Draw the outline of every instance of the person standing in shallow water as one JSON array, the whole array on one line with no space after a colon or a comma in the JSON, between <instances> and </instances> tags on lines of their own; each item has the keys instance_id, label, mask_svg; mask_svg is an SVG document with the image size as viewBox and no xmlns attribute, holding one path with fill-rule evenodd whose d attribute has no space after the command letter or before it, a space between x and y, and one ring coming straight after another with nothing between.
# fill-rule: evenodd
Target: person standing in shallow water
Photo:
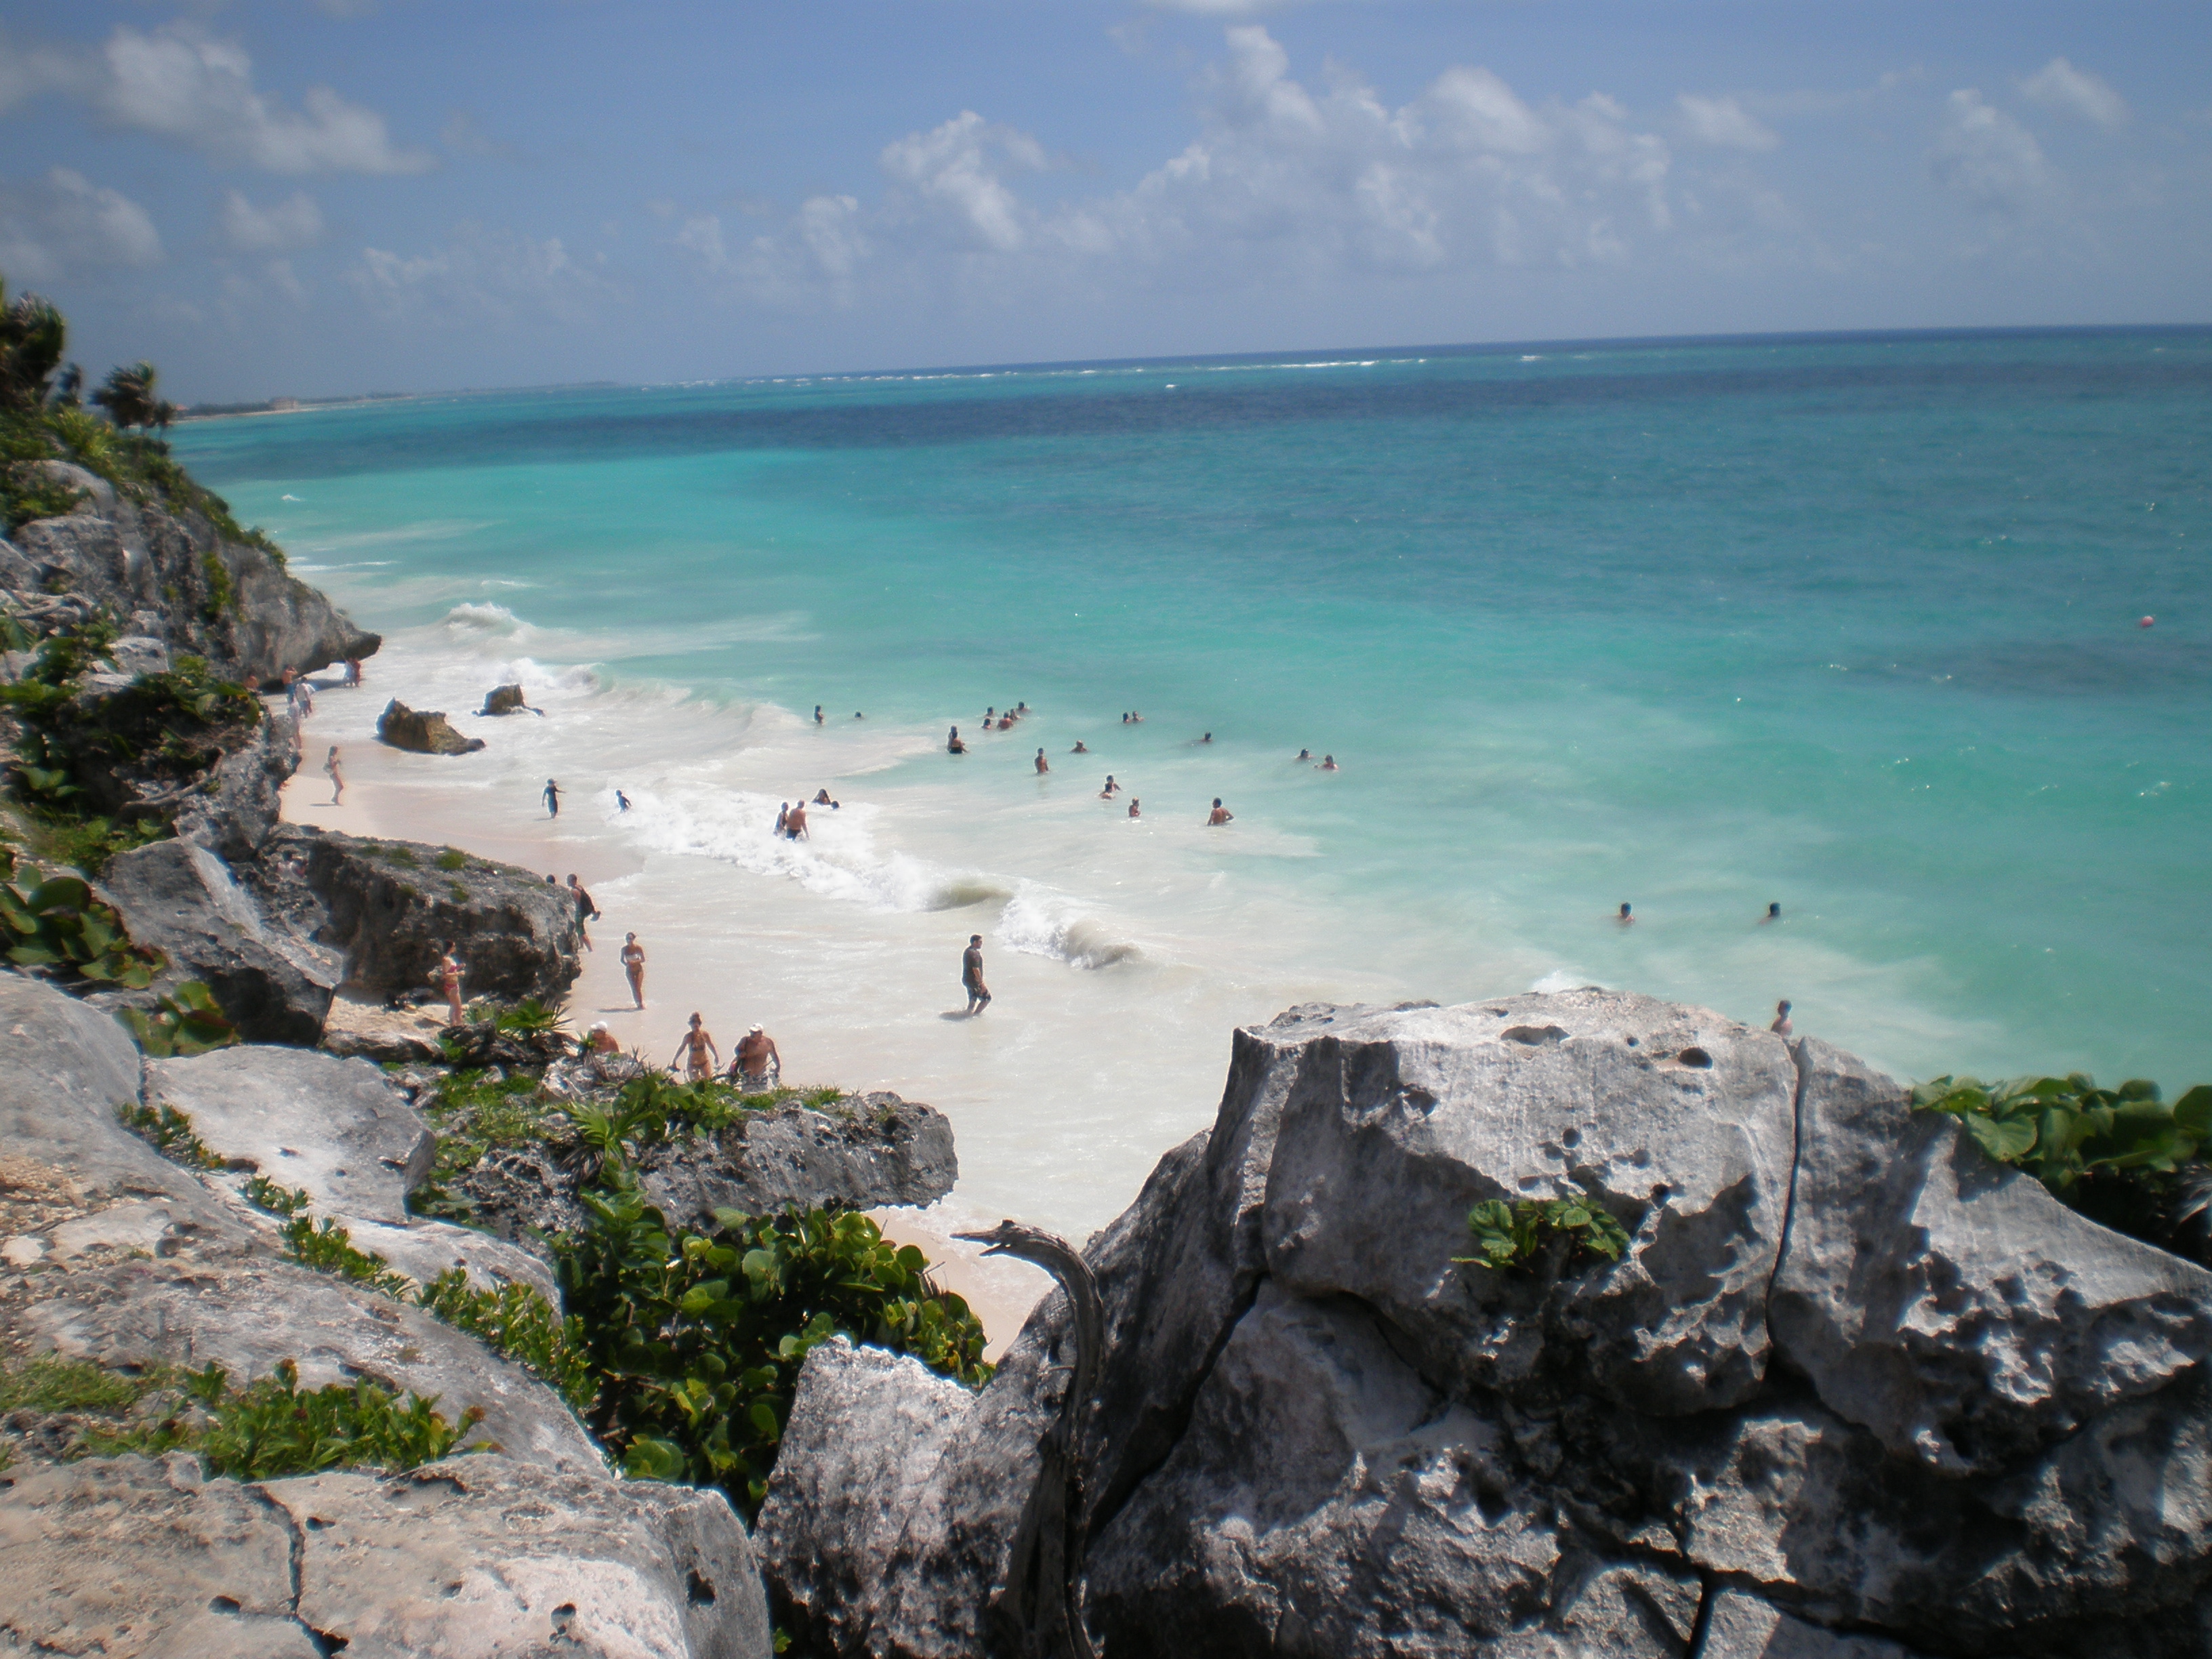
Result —
<instances>
[{"instance_id":1,"label":"person standing in shallow water","mask_svg":"<svg viewBox=\"0 0 2212 1659\"><path fill-rule=\"evenodd\" d=\"M1786 1038L1795 1034L1791 1016L1792 1004L1787 1000L1778 1001L1776 1017L1770 1025L1770 1030L1773 1033Z\"/></svg>"},{"instance_id":2,"label":"person standing in shallow water","mask_svg":"<svg viewBox=\"0 0 2212 1659\"><path fill-rule=\"evenodd\" d=\"M1221 798L1214 798L1206 823L1209 827L1223 825L1232 821L1233 814L1224 806Z\"/></svg>"},{"instance_id":3,"label":"person standing in shallow water","mask_svg":"<svg viewBox=\"0 0 2212 1659\"><path fill-rule=\"evenodd\" d=\"M962 982L968 994L967 1012L971 1015L980 1013L993 1000L983 978L982 935L973 934L963 956Z\"/></svg>"},{"instance_id":4,"label":"person standing in shallow water","mask_svg":"<svg viewBox=\"0 0 2212 1659\"><path fill-rule=\"evenodd\" d=\"M558 815L561 793L556 781L549 778L542 793L550 818L557 819Z\"/></svg>"},{"instance_id":5,"label":"person standing in shallow water","mask_svg":"<svg viewBox=\"0 0 2212 1659\"><path fill-rule=\"evenodd\" d=\"M1044 750L1041 746L1036 751L1035 761L1035 769L1037 774L1043 775L1049 772L1049 764Z\"/></svg>"},{"instance_id":6,"label":"person standing in shallow water","mask_svg":"<svg viewBox=\"0 0 2212 1659\"><path fill-rule=\"evenodd\" d=\"M620 957L635 1007L641 1011L646 1006L643 996L646 955L634 932L627 933Z\"/></svg>"},{"instance_id":7,"label":"person standing in shallow water","mask_svg":"<svg viewBox=\"0 0 2212 1659\"><path fill-rule=\"evenodd\" d=\"M339 761L339 748L336 745L331 745L322 769L331 781L333 791L331 805L341 804L344 783Z\"/></svg>"}]
</instances>

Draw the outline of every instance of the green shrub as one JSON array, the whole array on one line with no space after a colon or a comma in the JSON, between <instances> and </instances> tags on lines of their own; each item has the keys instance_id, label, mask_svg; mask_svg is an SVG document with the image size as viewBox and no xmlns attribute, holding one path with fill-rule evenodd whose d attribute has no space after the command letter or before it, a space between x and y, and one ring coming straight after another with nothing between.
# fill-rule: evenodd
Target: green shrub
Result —
<instances>
[{"instance_id":1,"label":"green shrub","mask_svg":"<svg viewBox=\"0 0 2212 1659\"><path fill-rule=\"evenodd\" d=\"M2088 1074L2077 1073L2063 1077L2030 1077L1989 1085L1970 1076L1943 1076L1913 1088L1914 1109L1951 1114L1990 1158L2033 1174L2057 1198L2104 1224L2167 1249L2205 1256L2205 1241L2184 1237L2192 1225L2201 1229L2212 1180L2203 1154L2212 1146L2212 1085L2197 1085L2169 1105L2154 1081L2130 1079L2114 1090L2099 1089Z\"/></svg>"},{"instance_id":2,"label":"green shrub","mask_svg":"<svg viewBox=\"0 0 2212 1659\"><path fill-rule=\"evenodd\" d=\"M919 1249L891 1246L863 1213L817 1210L761 1218L720 1209L710 1232L678 1234L633 1188L582 1194L589 1218L585 1231L555 1241L567 1309L580 1319L591 1365L603 1380L590 1421L629 1475L720 1486L749 1520L758 1512L805 1354L836 1334L915 1355L933 1369L977 1388L988 1379L982 1328L960 1297L936 1288Z\"/></svg>"},{"instance_id":3,"label":"green shrub","mask_svg":"<svg viewBox=\"0 0 2212 1659\"><path fill-rule=\"evenodd\" d=\"M1577 1196L1545 1200L1487 1200L1468 1212L1468 1224L1478 1254L1453 1261L1493 1270L1530 1266L1548 1238L1564 1237L1571 1241L1571 1252L1618 1262L1630 1244L1630 1235L1617 1219L1588 1196Z\"/></svg>"},{"instance_id":4,"label":"green shrub","mask_svg":"<svg viewBox=\"0 0 2212 1659\"><path fill-rule=\"evenodd\" d=\"M64 515L72 510L84 493L39 471L16 465L0 465L0 517L4 517L6 533L11 534L27 521Z\"/></svg>"},{"instance_id":5,"label":"green shrub","mask_svg":"<svg viewBox=\"0 0 2212 1659\"><path fill-rule=\"evenodd\" d=\"M402 845L381 850L386 862L411 869L419 867L419 861L411 848Z\"/></svg>"},{"instance_id":6,"label":"green shrub","mask_svg":"<svg viewBox=\"0 0 2212 1659\"><path fill-rule=\"evenodd\" d=\"M462 1437L483 1418L482 1408L471 1407L453 1424L434 1409L435 1399L409 1394L404 1401L365 1378L306 1393L298 1389L296 1365L287 1358L269 1376L232 1395L221 1368L212 1365L191 1380L192 1391L216 1419L193 1444L214 1474L251 1481L367 1465L396 1472L437 1461L455 1452L490 1449L489 1442L461 1446Z\"/></svg>"},{"instance_id":7,"label":"green shrub","mask_svg":"<svg viewBox=\"0 0 2212 1659\"><path fill-rule=\"evenodd\" d=\"M16 1410L112 1419L84 1425L69 1455L160 1455L181 1449L199 1454L211 1474L252 1481L356 1466L400 1471L461 1451L486 1449L486 1443L459 1444L483 1413L472 1407L453 1424L434 1410L435 1400L410 1395L403 1401L367 1380L301 1392L293 1361L280 1362L274 1373L234 1391L217 1364L196 1373L160 1364L133 1373L110 1370L90 1364L45 1356L0 1371L0 1419Z\"/></svg>"},{"instance_id":8,"label":"green shrub","mask_svg":"<svg viewBox=\"0 0 2212 1659\"><path fill-rule=\"evenodd\" d=\"M159 998L153 1012L126 1007L118 1012L147 1055L153 1058L195 1055L237 1043L242 1039L235 1026L224 1013L204 983L188 980Z\"/></svg>"},{"instance_id":9,"label":"green shrub","mask_svg":"<svg viewBox=\"0 0 2212 1659\"><path fill-rule=\"evenodd\" d=\"M459 881L449 884L449 897L457 904L465 904L470 902L471 895L466 886Z\"/></svg>"},{"instance_id":10,"label":"green shrub","mask_svg":"<svg viewBox=\"0 0 2212 1659\"><path fill-rule=\"evenodd\" d=\"M165 1103L157 1109L133 1102L118 1108L118 1119L128 1127L173 1161L191 1168L217 1170L225 1167L223 1161L198 1139L187 1115Z\"/></svg>"},{"instance_id":11,"label":"green shrub","mask_svg":"<svg viewBox=\"0 0 2212 1659\"><path fill-rule=\"evenodd\" d=\"M458 872L465 868L468 861L466 854L456 848L447 847L438 855L434 861L438 869L449 872Z\"/></svg>"},{"instance_id":12,"label":"green shrub","mask_svg":"<svg viewBox=\"0 0 2212 1659\"><path fill-rule=\"evenodd\" d=\"M118 912L94 896L87 882L74 875L60 875L26 886L13 883L0 884L0 939L8 943L7 959L19 967L50 969L58 977L138 989L147 988L166 960L159 950L131 944Z\"/></svg>"}]
</instances>

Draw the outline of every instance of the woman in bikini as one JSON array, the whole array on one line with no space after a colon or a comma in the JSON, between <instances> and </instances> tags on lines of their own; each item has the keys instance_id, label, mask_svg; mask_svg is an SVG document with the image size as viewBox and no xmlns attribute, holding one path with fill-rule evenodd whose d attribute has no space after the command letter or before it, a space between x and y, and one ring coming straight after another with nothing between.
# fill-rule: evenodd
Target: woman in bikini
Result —
<instances>
[{"instance_id":1,"label":"woman in bikini","mask_svg":"<svg viewBox=\"0 0 2212 1659\"><path fill-rule=\"evenodd\" d=\"M639 1010L644 1009L643 988L646 956L635 932L627 933L620 957L635 1006Z\"/></svg>"}]
</instances>

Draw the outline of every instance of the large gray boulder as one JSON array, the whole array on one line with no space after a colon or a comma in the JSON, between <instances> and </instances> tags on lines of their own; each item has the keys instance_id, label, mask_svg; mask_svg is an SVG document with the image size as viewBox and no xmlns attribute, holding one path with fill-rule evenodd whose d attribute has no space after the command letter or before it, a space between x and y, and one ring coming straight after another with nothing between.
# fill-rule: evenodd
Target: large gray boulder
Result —
<instances>
[{"instance_id":1,"label":"large gray boulder","mask_svg":"<svg viewBox=\"0 0 2212 1659\"><path fill-rule=\"evenodd\" d=\"M1797 1046L1803 1079L1797 1195L1786 1254L1773 1285L1773 1316L1792 1357L1832 1411L1872 1431L1887 1449L1942 1469L1993 1473L2076 1432L2100 1411L2164 1390L2212 1355L2212 1275L2155 1247L2117 1235L2056 1203L2032 1176L1991 1163L1949 1115L1911 1113L1905 1091L1850 1055L1808 1038Z\"/></svg>"},{"instance_id":2,"label":"large gray boulder","mask_svg":"<svg viewBox=\"0 0 2212 1659\"><path fill-rule=\"evenodd\" d=\"M249 1231L227 1205L196 1178L125 1127L118 1113L139 1103L141 1056L131 1037L113 1018L70 998L44 981L0 969L0 1148L15 1158L62 1172L88 1209L131 1204L158 1210L173 1234L243 1243Z\"/></svg>"},{"instance_id":3,"label":"large gray boulder","mask_svg":"<svg viewBox=\"0 0 2212 1659\"><path fill-rule=\"evenodd\" d=\"M118 495L100 480L98 484L71 514L27 523L15 533L15 547L40 589L67 588L124 616L146 615L171 655L190 653L204 658L226 677L241 681L250 672L274 683L287 669L306 674L350 658L366 658L377 651L380 637L357 628L316 590L288 574L278 556L257 544L230 540L197 510L172 513Z\"/></svg>"},{"instance_id":4,"label":"large gray boulder","mask_svg":"<svg viewBox=\"0 0 2212 1659\"><path fill-rule=\"evenodd\" d=\"M443 711L417 711L393 698L378 719L376 729L377 738L388 745L414 753L455 757L485 748L484 739L462 737L453 726Z\"/></svg>"},{"instance_id":5,"label":"large gray boulder","mask_svg":"<svg viewBox=\"0 0 2212 1659\"><path fill-rule=\"evenodd\" d=\"M856 1208L930 1205L951 1192L958 1176L951 1124L936 1108L883 1092L838 1103L824 1110L788 1105L750 1117L715 1135L684 1138L649 1149L638 1160L639 1182L650 1200L672 1221L708 1223L718 1206L752 1214L779 1213L787 1206L812 1207L831 1203Z\"/></svg>"},{"instance_id":6,"label":"large gray boulder","mask_svg":"<svg viewBox=\"0 0 2212 1659\"><path fill-rule=\"evenodd\" d=\"M439 1411L455 1422L471 1407L484 1413L477 1433L517 1459L570 1473L605 1474L602 1455L567 1406L551 1389L470 1336L421 1310L357 1286L338 1277L256 1255L212 1261L183 1256L94 1262L41 1280L40 1298L14 1316L15 1335L34 1350L123 1369L167 1363L198 1370L216 1363L238 1383L270 1375L283 1360L295 1361L303 1389L365 1377L390 1391L437 1398Z\"/></svg>"},{"instance_id":7,"label":"large gray boulder","mask_svg":"<svg viewBox=\"0 0 2212 1659\"><path fill-rule=\"evenodd\" d=\"M289 716L271 710L242 745L228 752L207 772L194 792L179 805L172 823L177 837L204 847L235 866L257 857L282 816L282 790L300 764L295 731Z\"/></svg>"},{"instance_id":8,"label":"large gray boulder","mask_svg":"<svg viewBox=\"0 0 2212 1659\"><path fill-rule=\"evenodd\" d=\"M186 979L205 982L223 1012L246 1042L312 1045L319 1039L341 967L336 956L269 923L256 899L234 879L228 866L210 850L185 840L172 838L117 856L103 870L100 889L121 913L132 940L161 949L169 962L157 990Z\"/></svg>"},{"instance_id":9,"label":"large gray boulder","mask_svg":"<svg viewBox=\"0 0 2212 1659\"><path fill-rule=\"evenodd\" d=\"M477 1659L494 1655L578 1654L614 1659L767 1659L773 1644L744 1529L719 1493L550 1473L498 1456L477 1454L391 1478L343 1473L247 1484L204 1477L191 1457L100 1459L31 1471L0 1492L0 1646L45 1652L145 1656L147 1659L315 1659L340 1650L363 1659Z\"/></svg>"},{"instance_id":10,"label":"large gray boulder","mask_svg":"<svg viewBox=\"0 0 2212 1659\"><path fill-rule=\"evenodd\" d=\"M286 823L272 831L248 877L270 915L301 935L343 954L346 984L368 999L424 991L441 945L452 945L465 967L465 994L556 1000L580 973L580 937L574 902L563 890L526 871L418 843L373 841Z\"/></svg>"},{"instance_id":11,"label":"large gray boulder","mask_svg":"<svg viewBox=\"0 0 2212 1659\"><path fill-rule=\"evenodd\" d=\"M1791 1046L1706 1012L1593 990L1441 1008L1301 1009L1238 1034L1215 1127L1165 1157L1134 1205L1085 1248L1103 1300L1109 1355L1081 1444L1091 1622L1115 1656L1474 1654L1497 1659L1647 1654L1877 1659L1914 1654L2201 1659L2212 1636L2212 1429L2202 1335L2212 1275L2081 1220L2033 1182L1976 1162L1953 1124L1911 1115L1898 1086L1814 1042ZM889 1657L1006 1651L1012 1553L1073 1364L1066 1297L1042 1302L989 1386L970 1401L836 1344L811 1354L760 1526L771 1592L825 1650ZM1604 1206L1631 1237L1618 1263L1549 1245L1522 1269L1460 1267L1471 1204L1571 1193ZM859 1486L890 1494L890 1515L843 1496Z\"/></svg>"},{"instance_id":12,"label":"large gray boulder","mask_svg":"<svg viewBox=\"0 0 2212 1659\"><path fill-rule=\"evenodd\" d=\"M233 1167L252 1170L287 1188L307 1190L317 1212L341 1218L403 1224L407 1221L406 1195L427 1178L435 1157L436 1138L400 1091L372 1064L304 1049L239 1045L191 1057L152 1060L144 1068L149 1103L171 1106L187 1115L200 1139Z\"/></svg>"}]
</instances>

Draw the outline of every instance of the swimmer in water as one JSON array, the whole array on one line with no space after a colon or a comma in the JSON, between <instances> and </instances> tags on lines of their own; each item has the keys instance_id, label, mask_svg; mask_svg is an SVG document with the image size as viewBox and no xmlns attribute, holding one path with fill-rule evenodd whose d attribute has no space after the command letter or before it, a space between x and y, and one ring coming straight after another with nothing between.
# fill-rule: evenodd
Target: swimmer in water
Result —
<instances>
[{"instance_id":1,"label":"swimmer in water","mask_svg":"<svg viewBox=\"0 0 2212 1659\"><path fill-rule=\"evenodd\" d=\"M1310 762L1311 758L1309 749L1302 747L1296 759L1299 762Z\"/></svg>"},{"instance_id":2,"label":"swimmer in water","mask_svg":"<svg viewBox=\"0 0 2212 1659\"><path fill-rule=\"evenodd\" d=\"M1759 926L1778 921L1781 919L1781 907L1778 902L1770 902L1765 914L1760 920Z\"/></svg>"},{"instance_id":3,"label":"swimmer in water","mask_svg":"<svg viewBox=\"0 0 2212 1659\"><path fill-rule=\"evenodd\" d=\"M1073 754L1086 754L1090 753L1085 744L1079 738L1075 744L1070 752Z\"/></svg>"},{"instance_id":4,"label":"swimmer in water","mask_svg":"<svg viewBox=\"0 0 2212 1659\"><path fill-rule=\"evenodd\" d=\"M1781 1000L1777 1003L1776 1017L1770 1025L1770 1030L1776 1035L1786 1037L1792 1036L1795 1030L1790 1018L1792 1004L1787 1000Z\"/></svg>"},{"instance_id":5,"label":"swimmer in water","mask_svg":"<svg viewBox=\"0 0 2212 1659\"><path fill-rule=\"evenodd\" d=\"M791 806L785 825L785 833L787 838L794 842L803 836L811 840L811 834L807 826L805 802L802 799Z\"/></svg>"},{"instance_id":6,"label":"swimmer in water","mask_svg":"<svg viewBox=\"0 0 2212 1659\"><path fill-rule=\"evenodd\" d=\"M1113 775L1109 774L1106 777L1104 785L1100 793L1099 799L1109 799L1119 791L1120 787Z\"/></svg>"},{"instance_id":7,"label":"swimmer in water","mask_svg":"<svg viewBox=\"0 0 2212 1659\"><path fill-rule=\"evenodd\" d=\"M790 810L789 804L786 802L780 805L779 811L772 833L779 836L783 836L787 830Z\"/></svg>"},{"instance_id":8,"label":"swimmer in water","mask_svg":"<svg viewBox=\"0 0 2212 1659\"><path fill-rule=\"evenodd\" d=\"M957 725L949 729L947 743L947 752L953 755L961 755L967 752L967 746L959 735Z\"/></svg>"},{"instance_id":9,"label":"swimmer in water","mask_svg":"<svg viewBox=\"0 0 2212 1659\"><path fill-rule=\"evenodd\" d=\"M822 705L816 705L814 710L814 722L818 726L824 724L824 716Z\"/></svg>"},{"instance_id":10,"label":"swimmer in water","mask_svg":"<svg viewBox=\"0 0 2212 1659\"><path fill-rule=\"evenodd\" d=\"M623 791L617 787L615 793L618 811L625 813L631 809L631 802Z\"/></svg>"},{"instance_id":11,"label":"swimmer in water","mask_svg":"<svg viewBox=\"0 0 2212 1659\"><path fill-rule=\"evenodd\" d=\"M1041 747L1036 750L1034 765L1036 772L1041 775L1048 773L1050 769L1044 749Z\"/></svg>"},{"instance_id":12,"label":"swimmer in water","mask_svg":"<svg viewBox=\"0 0 2212 1659\"><path fill-rule=\"evenodd\" d=\"M1317 769L1329 773L1341 769L1331 755L1326 755Z\"/></svg>"},{"instance_id":13,"label":"swimmer in water","mask_svg":"<svg viewBox=\"0 0 2212 1659\"><path fill-rule=\"evenodd\" d=\"M830 806L834 810L838 809L840 804L830 797L825 787L817 790L817 793L812 804Z\"/></svg>"},{"instance_id":14,"label":"swimmer in water","mask_svg":"<svg viewBox=\"0 0 2212 1659\"><path fill-rule=\"evenodd\" d=\"M1140 817L1139 799L1133 796L1130 801L1127 817L1133 821Z\"/></svg>"},{"instance_id":15,"label":"swimmer in water","mask_svg":"<svg viewBox=\"0 0 2212 1659\"><path fill-rule=\"evenodd\" d=\"M1627 902L1622 902L1619 908L1615 919L1618 924L1624 927L1632 926L1635 921L1632 914L1632 906Z\"/></svg>"},{"instance_id":16,"label":"swimmer in water","mask_svg":"<svg viewBox=\"0 0 2212 1659\"><path fill-rule=\"evenodd\" d=\"M1232 821L1233 814L1223 805L1221 798L1214 798L1206 823L1210 827L1225 824Z\"/></svg>"}]
</instances>

